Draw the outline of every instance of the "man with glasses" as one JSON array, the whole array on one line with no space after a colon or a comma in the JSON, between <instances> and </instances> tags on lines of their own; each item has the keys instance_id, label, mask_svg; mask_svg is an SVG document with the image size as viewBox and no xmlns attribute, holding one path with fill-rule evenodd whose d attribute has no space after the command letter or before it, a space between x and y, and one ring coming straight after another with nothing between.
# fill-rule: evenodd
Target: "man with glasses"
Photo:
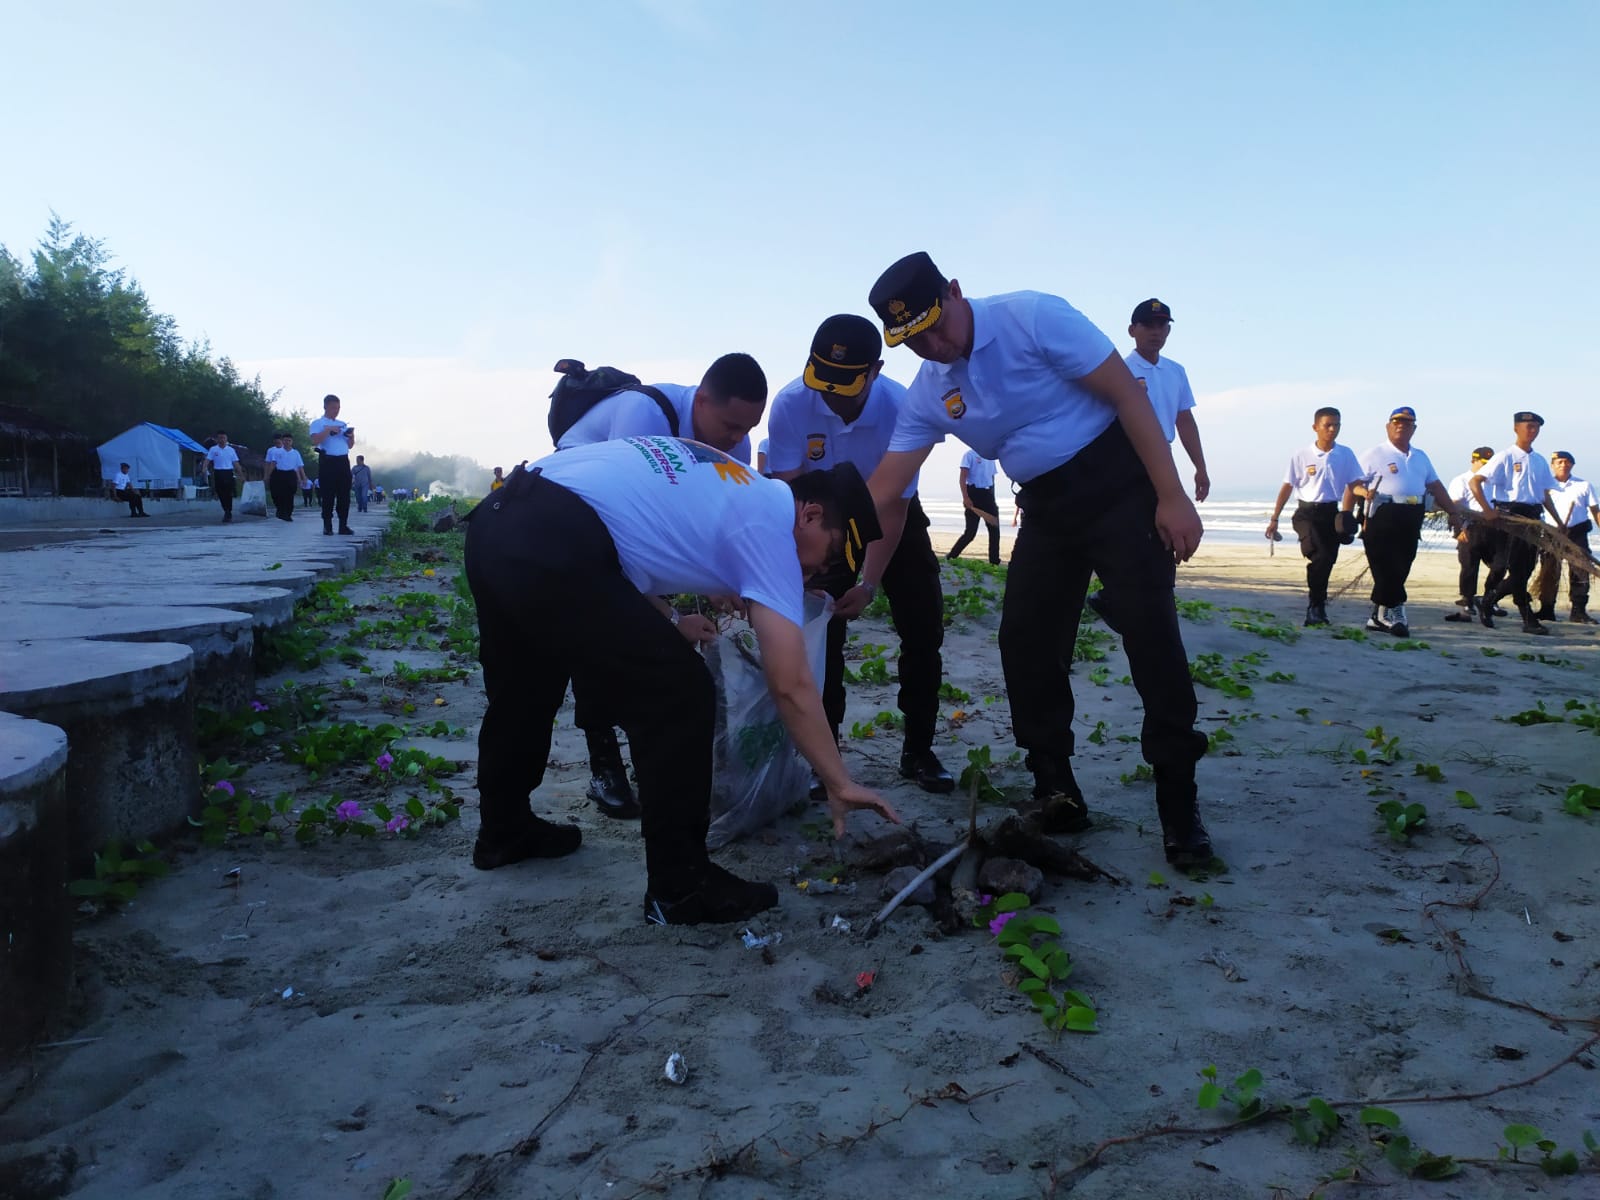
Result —
<instances>
[{"instance_id":1,"label":"man with glasses","mask_svg":"<svg viewBox=\"0 0 1600 1200\"><path fill-rule=\"evenodd\" d=\"M1549 464L1531 448L1542 429L1543 418L1533 411L1518 411L1513 418L1515 441L1476 471L1469 483L1474 498L1483 509L1482 518L1493 526L1499 526L1503 515L1538 521L1543 509L1560 529L1566 523L1550 500L1557 483ZM1549 635L1533 611L1528 585L1538 558L1537 543L1530 537L1520 536L1513 528L1500 528L1492 578L1502 579L1495 588L1486 587L1478 618L1485 627L1493 628L1493 607L1497 600L1508 595L1516 606L1525 634ZM1489 499L1486 489L1494 487L1494 499Z\"/></svg>"},{"instance_id":2,"label":"man with glasses","mask_svg":"<svg viewBox=\"0 0 1600 1200\"><path fill-rule=\"evenodd\" d=\"M868 296L891 347L903 343L924 361L907 397L887 453L870 481L889 550L901 534L892 509L935 444L952 434L1021 483L1018 503L1026 513L1010 561L999 639L1016 740L1028 752L1038 821L1047 832L1082 830L1090 824L1089 810L1072 770L1074 702L1068 668L1091 571L1118 595L1131 674L1145 706L1142 753L1153 767L1166 859L1180 867L1210 863L1214 850L1199 813L1194 765L1206 749L1206 737L1194 728L1197 705L1173 599L1174 562L1189 559L1203 535L1200 520L1177 474L1166 439L1148 397L1106 335L1062 298L1031 291L968 300L956 279L947 280L925 252L898 260L881 275Z\"/></svg>"},{"instance_id":3,"label":"man with glasses","mask_svg":"<svg viewBox=\"0 0 1600 1200\"><path fill-rule=\"evenodd\" d=\"M1373 583L1369 598L1372 606L1366 629L1405 638L1409 635L1406 583L1416 555L1425 509L1425 497L1431 494L1438 507L1450 515L1452 530L1458 527L1461 518L1425 452L1410 445L1417 423L1414 408L1402 405L1391 412L1387 425L1387 440L1359 456L1364 480L1346 485L1340 506L1345 513L1352 512L1356 495L1366 497L1367 515L1362 535Z\"/></svg>"},{"instance_id":4,"label":"man with glasses","mask_svg":"<svg viewBox=\"0 0 1600 1200\"><path fill-rule=\"evenodd\" d=\"M1564 526L1558 522L1557 529L1587 559L1592 560L1587 539L1595 521L1600 519L1600 501L1591 482L1572 475L1575 459L1571 452L1563 450L1551 455L1550 464L1556 484L1551 500L1558 514L1564 514ZM1546 550L1540 557L1540 569L1536 590L1540 603L1539 620L1556 621L1554 607L1559 587L1562 559L1560 555ZM1582 624L1598 623L1586 612L1590 586L1590 572L1576 562L1568 561L1569 580L1570 622Z\"/></svg>"}]
</instances>

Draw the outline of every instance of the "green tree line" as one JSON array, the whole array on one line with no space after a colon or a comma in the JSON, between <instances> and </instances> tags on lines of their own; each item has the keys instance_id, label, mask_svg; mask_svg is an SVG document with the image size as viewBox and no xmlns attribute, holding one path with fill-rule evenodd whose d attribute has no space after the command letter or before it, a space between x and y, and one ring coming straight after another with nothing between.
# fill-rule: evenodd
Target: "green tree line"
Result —
<instances>
[{"instance_id":1,"label":"green tree line","mask_svg":"<svg viewBox=\"0 0 1600 1200\"><path fill-rule=\"evenodd\" d=\"M176 427L203 441L217 428L227 429L232 439L262 452L275 429L290 428L303 448L308 446L306 413L276 414L259 378L245 380L227 356L216 357L207 341L183 341L173 317L155 311L135 278L116 267L102 241L74 232L72 225L53 213L43 238L24 259L0 244L0 400L49 418L102 442L143 420Z\"/></svg>"}]
</instances>

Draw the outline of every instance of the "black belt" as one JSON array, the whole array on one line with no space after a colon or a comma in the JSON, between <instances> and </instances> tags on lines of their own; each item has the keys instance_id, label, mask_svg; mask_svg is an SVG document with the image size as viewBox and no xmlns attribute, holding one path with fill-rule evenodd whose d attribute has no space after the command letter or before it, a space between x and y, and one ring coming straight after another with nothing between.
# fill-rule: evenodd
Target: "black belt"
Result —
<instances>
[{"instance_id":1,"label":"black belt","mask_svg":"<svg viewBox=\"0 0 1600 1200\"><path fill-rule=\"evenodd\" d=\"M1329 509L1335 508L1339 505L1337 501L1313 502L1302 501L1298 501L1298 507L1297 511Z\"/></svg>"},{"instance_id":2,"label":"black belt","mask_svg":"<svg viewBox=\"0 0 1600 1200\"><path fill-rule=\"evenodd\" d=\"M1497 510L1527 517L1536 517L1541 510L1541 506L1533 503L1515 502L1496 502L1494 506Z\"/></svg>"}]
</instances>

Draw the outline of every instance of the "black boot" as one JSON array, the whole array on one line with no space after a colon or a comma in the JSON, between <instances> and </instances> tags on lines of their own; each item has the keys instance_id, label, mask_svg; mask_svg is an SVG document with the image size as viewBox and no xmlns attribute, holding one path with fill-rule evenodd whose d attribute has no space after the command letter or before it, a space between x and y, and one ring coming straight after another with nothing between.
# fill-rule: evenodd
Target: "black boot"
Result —
<instances>
[{"instance_id":1,"label":"black boot","mask_svg":"<svg viewBox=\"0 0 1600 1200\"><path fill-rule=\"evenodd\" d=\"M1158 766L1154 768L1156 787L1156 800L1163 831L1165 857L1169 863L1182 867L1205 866L1214 856L1213 846L1199 814L1194 768L1192 764L1185 766Z\"/></svg>"},{"instance_id":2,"label":"black boot","mask_svg":"<svg viewBox=\"0 0 1600 1200\"><path fill-rule=\"evenodd\" d=\"M481 830L473 849L472 862L478 870L491 870L531 858L549 858L562 857L575 851L581 845L581 832L574 826L557 825L530 814L512 835L504 838L486 840Z\"/></svg>"},{"instance_id":3,"label":"black boot","mask_svg":"<svg viewBox=\"0 0 1600 1200\"><path fill-rule=\"evenodd\" d=\"M1558 622L1559 619L1552 605L1545 604L1541 606L1535 615L1537 620L1544 622Z\"/></svg>"},{"instance_id":4,"label":"black boot","mask_svg":"<svg viewBox=\"0 0 1600 1200\"><path fill-rule=\"evenodd\" d=\"M1071 768L1070 759L1050 757L1041 753L1031 753L1026 763L1035 775L1034 800L1042 831L1046 833L1063 833L1080 832L1090 827L1091 821L1085 800Z\"/></svg>"},{"instance_id":5,"label":"black boot","mask_svg":"<svg viewBox=\"0 0 1600 1200\"><path fill-rule=\"evenodd\" d=\"M929 747L916 751L907 746L903 750L900 762L900 773L903 778L913 780L925 791L940 794L952 792L956 782Z\"/></svg>"},{"instance_id":6,"label":"black boot","mask_svg":"<svg viewBox=\"0 0 1600 1200\"><path fill-rule=\"evenodd\" d=\"M648 923L666 925L743 922L778 904L778 893L774 885L745 880L710 862L690 871L674 872L674 878L664 880L650 879L644 901L644 913Z\"/></svg>"},{"instance_id":7,"label":"black boot","mask_svg":"<svg viewBox=\"0 0 1600 1200\"><path fill-rule=\"evenodd\" d=\"M1325 626L1330 624L1325 605L1320 603L1313 603L1308 606L1304 622L1305 627Z\"/></svg>"},{"instance_id":8,"label":"black boot","mask_svg":"<svg viewBox=\"0 0 1600 1200\"><path fill-rule=\"evenodd\" d=\"M1549 636L1549 632L1539 621L1538 617L1534 613L1530 603L1518 604L1518 612L1522 620L1522 631L1529 634Z\"/></svg>"},{"instance_id":9,"label":"black boot","mask_svg":"<svg viewBox=\"0 0 1600 1200\"><path fill-rule=\"evenodd\" d=\"M1477 618L1484 628L1493 629L1495 609L1493 598L1487 594L1479 599L1476 611Z\"/></svg>"},{"instance_id":10,"label":"black boot","mask_svg":"<svg viewBox=\"0 0 1600 1200\"><path fill-rule=\"evenodd\" d=\"M598 731L586 731L592 774L586 793L603 815L618 819L639 819L641 812L638 802L631 789L615 733L611 728Z\"/></svg>"},{"instance_id":11,"label":"black boot","mask_svg":"<svg viewBox=\"0 0 1600 1200\"><path fill-rule=\"evenodd\" d=\"M1597 624L1596 620L1588 614L1584 605L1575 605L1572 609L1569 618L1570 622L1576 624Z\"/></svg>"}]
</instances>

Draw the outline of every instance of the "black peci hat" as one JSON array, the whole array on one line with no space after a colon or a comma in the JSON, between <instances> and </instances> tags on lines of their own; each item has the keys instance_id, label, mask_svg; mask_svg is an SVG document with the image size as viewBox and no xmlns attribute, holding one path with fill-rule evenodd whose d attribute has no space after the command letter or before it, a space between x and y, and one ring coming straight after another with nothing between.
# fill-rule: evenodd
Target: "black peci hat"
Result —
<instances>
[{"instance_id":1,"label":"black peci hat","mask_svg":"<svg viewBox=\"0 0 1600 1200\"><path fill-rule=\"evenodd\" d=\"M1157 325L1173 321L1171 309L1158 299L1151 298L1138 304L1133 311L1130 324L1139 325Z\"/></svg>"},{"instance_id":2,"label":"black peci hat","mask_svg":"<svg viewBox=\"0 0 1600 1200\"><path fill-rule=\"evenodd\" d=\"M919 251L900 259L883 272L869 293L869 302L884 324L886 344L895 346L933 326L939 320L948 282L927 253Z\"/></svg>"},{"instance_id":3,"label":"black peci hat","mask_svg":"<svg viewBox=\"0 0 1600 1200\"><path fill-rule=\"evenodd\" d=\"M1538 414L1531 411L1519 411L1514 414L1513 419L1514 424L1531 422L1542 426L1545 420Z\"/></svg>"},{"instance_id":4,"label":"black peci hat","mask_svg":"<svg viewBox=\"0 0 1600 1200\"><path fill-rule=\"evenodd\" d=\"M882 350L882 339L875 324L863 317L851 314L841 314L827 318L817 329L803 377L806 386L817 391L848 398L858 396L862 391L872 367L879 361Z\"/></svg>"}]
</instances>

